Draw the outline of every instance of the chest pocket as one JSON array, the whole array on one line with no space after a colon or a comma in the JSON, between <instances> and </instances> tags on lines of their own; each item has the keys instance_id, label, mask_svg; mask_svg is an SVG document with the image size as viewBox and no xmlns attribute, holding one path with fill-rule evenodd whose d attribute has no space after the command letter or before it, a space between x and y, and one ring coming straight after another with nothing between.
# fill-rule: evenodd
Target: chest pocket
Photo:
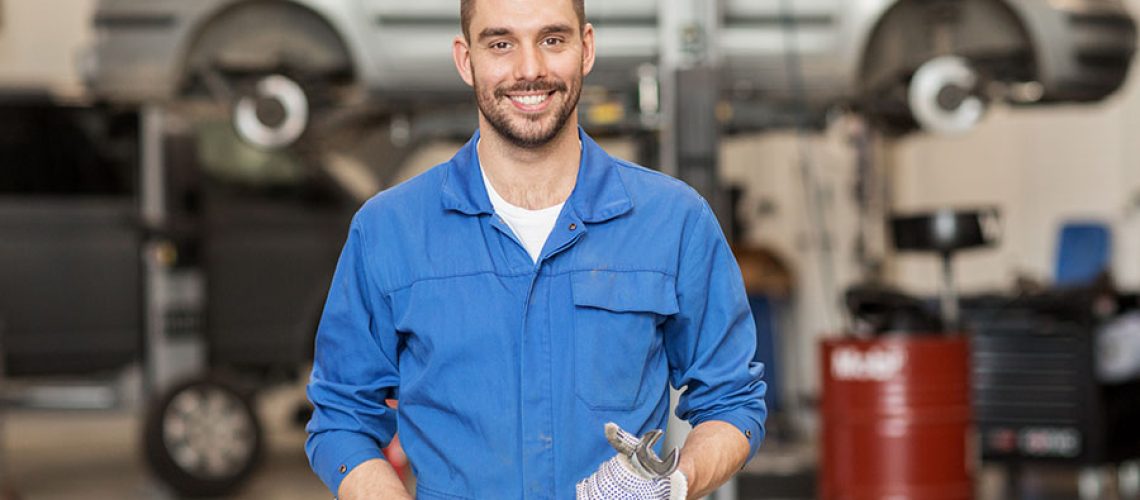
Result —
<instances>
[{"instance_id":1,"label":"chest pocket","mask_svg":"<svg viewBox=\"0 0 1140 500\"><path fill-rule=\"evenodd\" d=\"M643 394L664 389L667 379L667 364L658 327L669 316L678 312L674 278L665 274L648 271L583 271L570 274L575 311L574 312L574 382L577 396L592 409L629 410L636 406Z\"/></svg>"}]
</instances>

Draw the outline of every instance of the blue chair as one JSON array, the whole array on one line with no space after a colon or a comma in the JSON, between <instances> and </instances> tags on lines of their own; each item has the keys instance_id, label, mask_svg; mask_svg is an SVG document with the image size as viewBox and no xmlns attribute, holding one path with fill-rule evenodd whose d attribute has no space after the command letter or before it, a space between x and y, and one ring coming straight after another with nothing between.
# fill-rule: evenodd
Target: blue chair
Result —
<instances>
[{"instance_id":1,"label":"blue chair","mask_svg":"<svg viewBox=\"0 0 1140 500\"><path fill-rule=\"evenodd\" d=\"M1111 252L1111 234L1107 224L1100 222L1087 221L1066 223L1061 228L1057 245L1054 278L1055 286L1062 287L1087 285L1109 267Z\"/></svg>"}]
</instances>

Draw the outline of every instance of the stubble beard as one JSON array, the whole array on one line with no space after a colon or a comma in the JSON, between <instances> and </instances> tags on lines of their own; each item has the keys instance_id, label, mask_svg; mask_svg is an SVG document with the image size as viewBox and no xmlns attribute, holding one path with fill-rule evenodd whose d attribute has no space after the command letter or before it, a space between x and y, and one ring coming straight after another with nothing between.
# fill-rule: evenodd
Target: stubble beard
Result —
<instances>
[{"instance_id":1,"label":"stubble beard","mask_svg":"<svg viewBox=\"0 0 1140 500\"><path fill-rule=\"evenodd\" d=\"M479 84L478 79L474 81L477 104L483 116L496 132L515 146L526 149L534 149L544 146L553 140L565 127L570 117L575 111L580 97L582 77L579 75L568 84L560 81L546 80L531 82L522 82L512 85L495 88L486 88ZM512 118L510 100L507 94L513 92L532 92L534 91L554 91L547 99L554 99L560 95L565 96L560 107L551 112Z\"/></svg>"}]
</instances>

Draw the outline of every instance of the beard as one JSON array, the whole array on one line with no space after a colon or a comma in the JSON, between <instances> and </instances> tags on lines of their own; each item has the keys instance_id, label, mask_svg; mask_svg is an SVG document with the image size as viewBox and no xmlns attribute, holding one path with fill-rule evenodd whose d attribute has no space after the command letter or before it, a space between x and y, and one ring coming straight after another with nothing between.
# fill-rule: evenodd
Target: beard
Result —
<instances>
[{"instance_id":1,"label":"beard","mask_svg":"<svg viewBox=\"0 0 1140 500\"><path fill-rule=\"evenodd\" d=\"M569 84L555 80L541 80L530 82L524 82L492 88L481 86L476 78L474 85L478 108L491 126L503 137L516 146L521 148L532 149L544 146L556 137L565 127L570 117L576 110L581 91L582 75L577 75ZM562 101L541 114L512 117L508 94L517 92L552 92L547 99L555 99L561 96Z\"/></svg>"}]
</instances>

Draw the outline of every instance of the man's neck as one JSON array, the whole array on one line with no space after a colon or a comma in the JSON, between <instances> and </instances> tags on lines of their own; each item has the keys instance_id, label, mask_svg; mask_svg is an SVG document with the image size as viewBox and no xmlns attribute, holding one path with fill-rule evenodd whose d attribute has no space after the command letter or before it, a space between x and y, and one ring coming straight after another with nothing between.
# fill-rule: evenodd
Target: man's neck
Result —
<instances>
[{"instance_id":1,"label":"man's neck","mask_svg":"<svg viewBox=\"0 0 1140 500\"><path fill-rule=\"evenodd\" d=\"M581 148L576 125L568 123L552 141L538 148L521 148L504 139L490 126L481 126L481 137L477 147L482 168L497 193L509 203L524 208L534 210L545 208L564 202L572 192L576 181L581 155Z\"/></svg>"}]
</instances>

